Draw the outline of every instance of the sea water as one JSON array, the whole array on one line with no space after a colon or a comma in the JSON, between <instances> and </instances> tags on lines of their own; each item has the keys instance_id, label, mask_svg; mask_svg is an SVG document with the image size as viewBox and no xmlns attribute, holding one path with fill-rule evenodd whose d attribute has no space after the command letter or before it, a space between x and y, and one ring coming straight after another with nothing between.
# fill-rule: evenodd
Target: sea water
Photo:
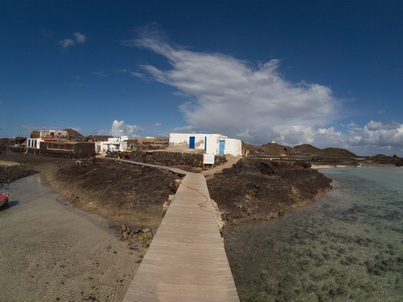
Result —
<instances>
[{"instance_id":1,"label":"sea water","mask_svg":"<svg viewBox=\"0 0 403 302\"><path fill-rule=\"evenodd\" d=\"M281 218L226 230L225 245L237 288L241 301L403 301L403 168L370 168L345 168L321 170L321 172L333 180L333 190L317 202L300 208L295 212Z\"/></svg>"}]
</instances>

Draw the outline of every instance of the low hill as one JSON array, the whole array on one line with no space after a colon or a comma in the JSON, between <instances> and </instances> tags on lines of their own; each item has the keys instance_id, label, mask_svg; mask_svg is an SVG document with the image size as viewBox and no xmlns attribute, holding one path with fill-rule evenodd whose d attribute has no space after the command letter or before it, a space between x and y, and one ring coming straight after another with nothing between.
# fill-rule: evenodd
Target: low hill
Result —
<instances>
[{"instance_id":1,"label":"low hill","mask_svg":"<svg viewBox=\"0 0 403 302\"><path fill-rule=\"evenodd\" d=\"M288 147L289 146L282 145L275 143L269 143L264 145L263 145L260 147L262 151L266 154L275 155L289 155L289 153L292 148Z\"/></svg>"},{"instance_id":2,"label":"low hill","mask_svg":"<svg viewBox=\"0 0 403 302\"><path fill-rule=\"evenodd\" d=\"M321 155L321 156L328 157L355 157L357 156L353 153L345 149L335 148L326 148L322 150Z\"/></svg>"},{"instance_id":3,"label":"low hill","mask_svg":"<svg viewBox=\"0 0 403 302\"><path fill-rule=\"evenodd\" d=\"M268 155L275 156L290 155L290 151L291 153L293 149L288 146L282 145L275 143L268 143L260 146L250 145L252 144L243 143L243 148L244 150L248 150L250 155Z\"/></svg>"},{"instance_id":4,"label":"low hill","mask_svg":"<svg viewBox=\"0 0 403 302\"><path fill-rule=\"evenodd\" d=\"M296 154L305 155L310 155L317 156L321 154L322 150L309 144L301 144L303 145L295 146L293 149Z\"/></svg>"},{"instance_id":5,"label":"low hill","mask_svg":"<svg viewBox=\"0 0 403 302\"><path fill-rule=\"evenodd\" d=\"M84 141L85 139L85 137L81 134L75 130L71 128L66 128L68 129L63 129L68 132L69 138L70 140L75 141Z\"/></svg>"},{"instance_id":6,"label":"low hill","mask_svg":"<svg viewBox=\"0 0 403 302\"><path fill-rule=\"evenodd\" d=\"M390 165L403 166L403 158L401 158L395 155L393 156L388 156L383 154L379 154L371 157L368 157L368 159L375 163L383 165Z\"/></svg>"},{"instance_id":7,"label":"low hill","mask_svg":"<svg viewBox=\"0 0 403 302\"><path fill-rule=\"evenodd\" d=\"M353 153L345 149L337 148L330 148L320 149L311 145L307 144L303 144L295 147L293 149L297 155L298 154L310 156L314 156L330 158L342 158L355 157L357 156Z\"/></svg>"},{"instance_id":8,"label":"low hill","mask_svg":"<svg viewBox=\"0 0 403 302\"><path fill-rule=\"evenodd\" d=\"M297 146L293 148L288 146L282 145L275 143L271 143L265 144L261 146L255 146L243 143L245 144L243 146L245 150L249 150L249 154L254 155L259 155L282 156L290 156L297 155L318 157L329 158L349 158L356 157L355 154L345 149L337 148L331 148L321 149L313 146L309 144L304 144Z\"/></svg>"}]
</instances>

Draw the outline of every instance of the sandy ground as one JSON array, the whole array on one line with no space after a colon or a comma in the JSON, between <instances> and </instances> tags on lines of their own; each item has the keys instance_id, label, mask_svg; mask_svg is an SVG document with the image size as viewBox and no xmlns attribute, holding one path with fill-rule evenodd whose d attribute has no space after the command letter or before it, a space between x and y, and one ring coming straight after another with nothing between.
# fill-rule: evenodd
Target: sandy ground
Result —
<instances>
[{"instance_id":1,"label":"sandy ground","mask_svg":"<svg viewBox=\"0 0 403 302\"><path fill-rule=\"evenodd\" d=\"M0 209L0 270L1 274L0 283L0 301L121 301L145 251L129 249L127 243L119 240L113 233L108 221L97 216L86 213L71 206L46 185L42 183L41 176L37 174L17 181L1 189L10 192L12 200L8 207Z\"/></svg>"},{"instance_id":2,"label":"sandy ground","mask_svg":"<svg viewBox=\"0 0 403 302\"><path fill-rule=\"evenodd\" d=\"M0 161L0 166L10 166L21 165L17 162L9 161L1 160Z\"/></svg>"},{"instance_id":3,"label":"sandy ground","mask_svg":"<svg viewBox=\"0 0 403 302\"><path fill-rule=\"evenodd\" d=\"M224 164L220 165L208 170L202 171L202 173L206 178L210 177L216 173L219 173L224 169L230 168L239 161L242 157L240 156L227 156L227 162Z\"/></svg>"},{"instance_id":4,"label":"sandy ground","mask_svg":"<svg viewBox=\"0 0 403 302\"><path fill-rule=\"evenodd\" d=\"M345 165L312 165L311 168L314 169L318 170L321 169L338 168L344 168L348 166Z\"/></svg>"}]
</instances>

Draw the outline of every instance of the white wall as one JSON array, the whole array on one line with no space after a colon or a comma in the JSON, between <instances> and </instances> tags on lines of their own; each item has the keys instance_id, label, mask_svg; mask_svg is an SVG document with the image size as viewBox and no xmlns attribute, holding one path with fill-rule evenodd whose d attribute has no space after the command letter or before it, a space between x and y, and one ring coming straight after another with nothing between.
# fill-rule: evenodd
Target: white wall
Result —
<instances>
[{"instance_id":1,"label":"white wall","mask_svg":"<svg viewBox=\"0 0 403 302\"><path fill-rule=\"evenodd\" d=\"M41 138L28 138L27 141L27 146L28 148L32 148L39 149L40 147L40 142L44 140Z\"/></svg>"},{"instance_id":2,"label":"white wall","mask_svg":"<svg viewBox=\"0 0 403 302\"><path fill-rule=\"evenodd\" d=\"M242 144L240 140L236 139L229 139L228 137L218 134L207 134L185 133L171 133L169 137L169 147L172 148L190 149L189 143L190 141L190 137L195 137L195 150L205 150L205 153L218 155L219 153L220 140L225 140L225 145L224 154L230 154L235 156L242 155Z\"/></svg>"},{"instance_id":3,"label":"white wall","mask_svg":"<svg viewBox=\"0 0 403 302\"><path fill-rule=\"evenodd\" d=\"M119 142L100 142L99 144L101 152L111 151L112 152L114 151L121 150Z\"/></svg>"},{"instance_id":4,"label":"white wall","mask_svg":"<svg viewBox=\"0 0 403 302\"><path fill-rule=\"evenodd\" d=\"M114 138L108 138L108 141L104 141L100 142L96 146L96 152L101 152L112 151L110 152L117 151L121 151L127 149L128 145L128 138L127 136L123 136L119 138L112 137Z\"/></svg>"},{"instance_id":5,"label":"white wall","mask_svg":"<svg viewBox=\"0 0 403 302\"><path fill-rule=\"evenodd\" d=\"M241 156L242 154L242 141L238 139L233 139L229 138L225 140L225 154L229 154L235 156Z\"/></svg>"},{"instance_id":6,"label":"white wall","mask_svg":"<svg viewBox=\"0 0 403 302\"><path fill-rule=\"evenodd\" d=\"M169 147L176 148L189 148L189 140L191 136L195 136L195 142L199 139L197 137L196 139L196 134L178 133L170 133L169 138ZM196 147L197 149L196 145L195 143L195 149ZM204 150L204 146L203 144L203 148Z\"/></svg>"},{"instance_id":7,"label":"white wall","mask_svg":"<svg viewBox=\"0 0 403 302\"><path fill-rule=\"evenodd\" d=\"M227 138L227 137L222 135L216 134L206 134L207 140L207 144L206 153L211 154L215 154L215 155L219 154L219 146L220 140L226 140ZM224 153L225 155L225 152Z\"/></svg>"},{"instance_id":8,"label":"white wall","mask_svg":"<svg viewBox=\"0 0 403 302\"><path fill-rule=\"evenodd\" d=\"M174 148L183 148L190 149L190 137L194 137L195 139L194 149L199 150L205 150L206 153L217 154L218 149L217 148L217 141L218 137L226 138L225 137L217 134L213 134L187 133L171 133L169 137L169 147ZM206 144L207 141L207 146Z\"/></svg>"}]
</instances>

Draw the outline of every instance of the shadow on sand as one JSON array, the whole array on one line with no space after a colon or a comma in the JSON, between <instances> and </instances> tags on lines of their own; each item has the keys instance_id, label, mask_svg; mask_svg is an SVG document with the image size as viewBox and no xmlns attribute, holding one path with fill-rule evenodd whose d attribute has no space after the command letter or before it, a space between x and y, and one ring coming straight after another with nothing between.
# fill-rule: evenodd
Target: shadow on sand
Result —
<instances>
[{"instance_id":1,"label":"shadow on sand","mask_svg":"<svg viewBox=\"0 0 403 302\"><path fill-rule=\"evenodd\" d=\"M10 200L8 203L0 208L0 212L2 211L6 211L8 209L18 205L19 201L15 200Z\"/></svg>"}]
</instances>

